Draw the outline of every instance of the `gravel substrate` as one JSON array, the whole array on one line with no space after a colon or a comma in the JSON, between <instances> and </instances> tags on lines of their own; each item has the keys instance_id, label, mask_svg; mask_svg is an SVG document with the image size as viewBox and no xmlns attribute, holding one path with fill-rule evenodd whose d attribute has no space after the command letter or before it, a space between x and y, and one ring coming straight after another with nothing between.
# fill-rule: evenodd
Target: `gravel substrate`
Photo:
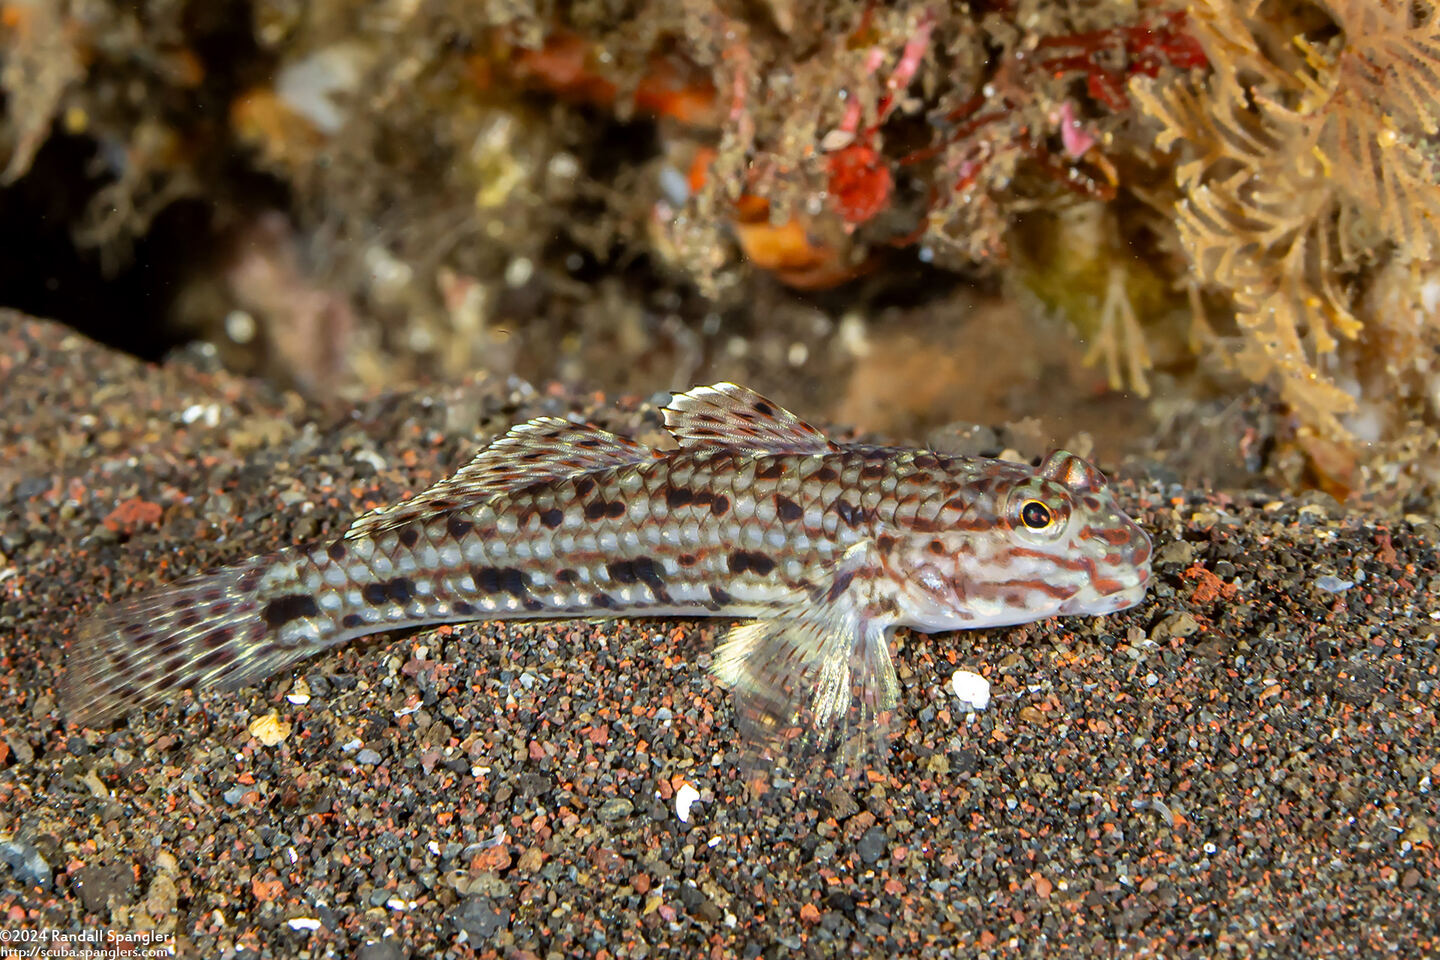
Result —
<instances>
[{"instance_id":1,"label":"gravel substrate","mask_svg":"<svg viewBox=\"0 0 1440 960\"><path fill-rule=\"evenodd\" d=\"M1435 525L1418 517L1377 522L1322 501L1124 483L1122 496L1156 537L1155 587L1143 605L1112 618L1052 620L1015 629L899 639L904 697L884 771L752 795L727 699L705 669L719 624L666 621L465 626L383 638L323 657L258 688L183 699L104 731L64 724L55 707L63 651L79 619L102 602L182 574L342 529L356 512L432 483L467 458L478 438L531 415L578 410L617 430L653 436L659 416L646 398L569 397L489 380L437 395L386 396L330 414L193 361L148 368L49 324L0 316L0 899L8 930L163 931L183 955L203 957L644 956L927 955L1424 955L1440 949L1437 689L1440 588ZM988 709L968 714L949 683L958 668L982 674L992 685Z\"/></svg>"}]
</instances>

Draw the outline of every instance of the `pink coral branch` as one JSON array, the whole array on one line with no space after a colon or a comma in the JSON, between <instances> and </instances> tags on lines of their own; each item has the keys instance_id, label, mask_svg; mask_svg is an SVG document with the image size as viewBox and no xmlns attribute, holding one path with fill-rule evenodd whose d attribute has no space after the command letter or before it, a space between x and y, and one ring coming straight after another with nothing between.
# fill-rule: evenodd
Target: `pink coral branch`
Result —
<instances>
[{"instance_id":1,"label":"pink coral branch","mask_svg":"<svg viewBox=\"0 0 1440 960\"><path fill-rule=\"evenodd\" d=\"M916 28L903 49L901 58L892 72L886 84L889 94L881 100L878 111L879 115L878 122L883 122L893 105L898 94L908 88L918 70L929 44L936 20L933 11L927 9L922 15Z\"/></svg>"},{"instance_id":2,"label":"pink coral branch","mask_svg":"<svg viewBox=\"0 0 1440 960\"><path fill-rule=\"evenodd\" d=\"M877 118L872 130L884 122L895 103L897 93L906 89L912 81L928 48L936 18L933 12L927 9L903 48L900 58L884 85L888 92L877 103ZM856 134L859 130L863 107L859 98L852 97L847 104L841 120L835 129L834 134ZM869 77L877 71L885 60L886 50L878 45L869 48L862 69L862 76Z\"/></svg>"},{"instance_id":3,"label":"pink coral branch","mask_svg":"<svg viewBox=\"0 0 1440 960\"><path fill-rule=\"evenodd\" d=\"M1077 159L1083 156L1097 141L1096 135L1088 130L1076 117L1074 107L1070 100L1063 101L1050 119L1058 125L1063 147L1067 155Z\"/></svg>"},{"instance_id":4,"label":"pink coral branch","mask_svg":"<svg viewBox=\"0 0 1440 960\"><path fill-rule=\"evenodd\" d=\"M845 112L836 130L844 134L854 134L859 128L862 110L862 105L860 99L852 96L847 103ZM872 46L869 50L862 71L862 75L867 77L874 73L884 61L885 53L884 49L878 46Z\"/></svg>"}]
</instances>

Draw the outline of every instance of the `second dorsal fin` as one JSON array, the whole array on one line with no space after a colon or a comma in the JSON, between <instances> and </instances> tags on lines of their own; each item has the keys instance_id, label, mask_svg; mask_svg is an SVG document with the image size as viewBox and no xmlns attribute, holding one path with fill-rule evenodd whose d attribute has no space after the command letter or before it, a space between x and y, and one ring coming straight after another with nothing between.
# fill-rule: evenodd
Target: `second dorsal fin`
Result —
<instances>
[{"instance_id":1,"label":"second dorsal fin","mask_svg":"<svg viewBox=\"0 0 1440 960\"><path fill-rule=\"evenodd\" d=\"M610 467L645 461L658 455L649 447L599 428L554 417L542 417L517 425L488 445L456 473L410 499L367 513L356 519L345 533L346 540L374 535L429 515L484 502L499 494L542 482Z\"/></svg>"},{"instance_id":2,"label":"second dorsal fin","mask_svg":"<svg viewBox=\"0 0 1440 960\"><path fill-rule=\"evenodd\" d=\"M666 427L683 447L717 447L790 453L821 453L835 450L835 445L818 430L787 410L746 388L732 383L723 382L675 395L663 410Z\"/></svg>"}]
</instances>

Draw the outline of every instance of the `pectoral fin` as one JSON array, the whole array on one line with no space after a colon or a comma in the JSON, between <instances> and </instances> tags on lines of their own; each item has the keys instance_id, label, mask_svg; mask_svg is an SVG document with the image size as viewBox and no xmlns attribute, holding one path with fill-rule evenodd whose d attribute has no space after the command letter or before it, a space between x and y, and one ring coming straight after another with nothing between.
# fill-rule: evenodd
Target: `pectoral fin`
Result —
<instances>
[{"instance_id":1,"label":"pectoral fin","mask_svg":"<svg viewBox=\"0 0 1440 960\"><path fill-rule=\"evenodd\" d=\"M711 672L735 694L737 721L746 738L763 749L793 744L807 750L830 755L838 746L848 755L842 758L849 765L884 740L886 713L898 703L898 683L890 656L886 626L835 604L795 611L794 615L740 624L733 628L718 649Z\"/></svg>"}]
</instances>

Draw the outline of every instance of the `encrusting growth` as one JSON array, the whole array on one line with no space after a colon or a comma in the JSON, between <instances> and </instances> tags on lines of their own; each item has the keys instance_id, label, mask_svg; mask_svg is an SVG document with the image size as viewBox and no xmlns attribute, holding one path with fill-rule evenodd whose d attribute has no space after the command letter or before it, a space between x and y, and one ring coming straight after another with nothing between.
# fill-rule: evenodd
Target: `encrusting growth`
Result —
<instances>
[{"instance_id":1,"label":"encrusting growth","mask_svg":"<svg viewBox=\"0 0 1440 960\"><path fill-rule=\"evenodd\" d=\"M1143 109L1162 123L1157 146L1182 150L1175 177L1183 196L1174 210L1181 246L1203 286L1229 296L1244 340L1235 362L1254 381L1275 377L1284 396L1307 423L1334 437L1347 435L1339 417L1355 408L1355 396L1338 384L1331 361L1342 341L1355 340L1374 319L1364 317L1356 290L1361 270L1378 260L1402 263L1432 261L1440 254L1440 164L1432 140L1440 126L1440 12L1418 13L1409 0L1326 0L1340 34L1325 44L1282 34L1256 0L1192 0L1189 17L1215 72L1197 87L1138 79L1131 86Z\"/></svg>"}]
</instances>

